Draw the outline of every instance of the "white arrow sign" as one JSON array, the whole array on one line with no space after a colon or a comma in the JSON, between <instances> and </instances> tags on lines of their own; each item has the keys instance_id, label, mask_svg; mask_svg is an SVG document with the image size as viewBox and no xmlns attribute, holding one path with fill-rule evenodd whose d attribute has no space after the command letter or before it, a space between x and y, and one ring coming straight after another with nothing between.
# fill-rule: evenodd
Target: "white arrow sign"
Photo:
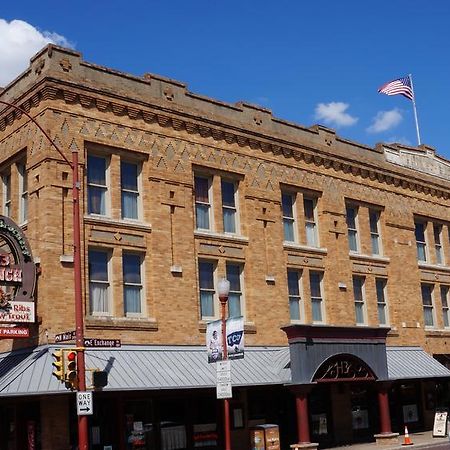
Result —
<instances>
[{"instance_id":1,"label":"white arrow sign","mask_svg":"<svg viewBox=\"0 0 450 450\"><path fill-rule=\"evenodd\" d=\"M93 413L93 401L92 392L77 392L76 395L77 411L77 415L92 415Z\"/></svg>"}]
</instances>

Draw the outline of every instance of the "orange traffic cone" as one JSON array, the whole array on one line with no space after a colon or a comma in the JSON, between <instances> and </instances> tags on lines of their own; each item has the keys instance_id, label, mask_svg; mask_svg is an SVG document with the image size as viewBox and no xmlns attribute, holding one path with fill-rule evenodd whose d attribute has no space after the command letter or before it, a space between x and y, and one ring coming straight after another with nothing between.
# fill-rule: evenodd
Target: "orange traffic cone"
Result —
<instances>
[{"instance_id":1,"label":"orange traffic cone","mask_svg":"<svg viewBox=\"0 0 450 450\"><path fill-rule=\"evenodd\" d=\"M402 445L412 445L414 444L409 436L409 434L407 426L405 424L404 439L404 443L403 441Z\"/></svg>"}]
</instances>

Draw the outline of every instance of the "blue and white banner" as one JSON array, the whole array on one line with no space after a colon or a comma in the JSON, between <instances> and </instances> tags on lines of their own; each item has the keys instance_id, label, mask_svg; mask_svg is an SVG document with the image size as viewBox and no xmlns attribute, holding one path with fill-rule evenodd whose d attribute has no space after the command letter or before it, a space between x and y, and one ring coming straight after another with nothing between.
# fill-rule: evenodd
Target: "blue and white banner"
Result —
<instances>
[{"instance_id":1,"label":"blue and white banner","mask_svg":"<svg viewBox=\"0 0 450 450\"><path fill-rule=\"evenodd\" d=\"M239 317L227 319L226 323L227 339L227 351L229 359L237 359L244 358L244 320L243 315Z\"/></svg>"}]
</instances>

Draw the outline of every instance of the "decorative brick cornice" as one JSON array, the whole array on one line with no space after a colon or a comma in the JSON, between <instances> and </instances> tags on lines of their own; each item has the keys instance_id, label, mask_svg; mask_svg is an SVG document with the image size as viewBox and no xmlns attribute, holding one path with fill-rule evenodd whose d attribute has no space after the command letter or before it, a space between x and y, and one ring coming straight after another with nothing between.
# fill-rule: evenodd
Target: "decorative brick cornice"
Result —
<instances>
[{"instance_id":1,"label":"decorative brick cornice","mask_svg":"<svg viewBox=\"0 0 450 450\"><path fill-rule=\"evenodd\" d=\"M355 160L345 159L340 155L331 155L322 151L318 148L314 148L294 142L283 141L277 137L269 136L261 131L257 133L241 128L236 128L220 122L215 122L202 118L160 108L156 105L150 105L146 106L137 104L131 105L113 98L99 98L93 91L78 92L71 87L43 84L18 106L28 112L42 101L50 101L61 99L70 104L79 104L85 109L94 108L102 112L110 112L117 116L127 116L131 119L152 124L156 123L163 128L171 127L177 131L185 131L190 134L197 134L204 138L212 137L215 141L224 141L228 144L236 144L242 147L248 146L252 149L264 152L270 152L276 156L282 155L286 159L293 158L297 161L301 161L337 171L386 184L421 193L446 200L450 198L450 190L443 189L441 185L431 185L422 179L405 174L400 174L385 168L379 168L366 162L357 164ZM0 131L4 131L22 116L21 111L15 111L5 108L0 114ZM153 110L147 109L153 107Z\"/></svg>"}]
</instances>

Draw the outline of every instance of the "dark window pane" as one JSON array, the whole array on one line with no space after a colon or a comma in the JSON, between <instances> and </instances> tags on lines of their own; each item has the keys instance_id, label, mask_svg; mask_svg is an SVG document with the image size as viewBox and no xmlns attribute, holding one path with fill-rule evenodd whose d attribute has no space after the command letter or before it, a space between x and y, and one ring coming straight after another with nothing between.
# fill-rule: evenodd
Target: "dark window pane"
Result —
<instances>
[{"instance_id":1,"label":"dark window pane","mask_svg":"<svg viewBox=\"0 0 450 450\"><path fill-rule=\"evenodd\" d=\"M195 177L195 182L194 180L195 188L195 200L199 202L208 203L209 203L209 198L208 193L209 183L207 178L197 177Z\"/></svg>"},{"instance_id":2,"label":"dark window pane","mask_svg":"<svg viewBox=\"0 0 450 450\"><path fill-rule=\"evenodd\" d=\"M288 273L288 285L289 295L292 296L299 296L299 281L298 272L296 271L289 270Z\"/></svg>"},{"instance_id":3,"label":"dark window pane","mask_svg":"<svg viewBox=\"0 0 450 450\"><path fill-rule=\"evenodd\" d=\"M141 284L141 272L140 267L141 263L141 259L139 255L131 254L123 254L123 278L125 283L130 283Z\"/></svg>"},{"instance_id":4,"label":"dark window pane","mask_svg":"<svg viewBox=\"0 0 450 450\"><path fill-rule=\"evenodd\" d=\"M289 194L282 194L282 204L283 216L292 218L293 216L293 205L292 196Z\"/></svg>"},{"instance_id":5,"label":"dark window pane","mask_svg":"<svg viewBox=\"0 0 450 450\"><path fill-rule=\"evenodd\" d=\"M137 182L138 184L138 166L135 164L125 162L121 162L121 185L122 189L137 191L138 189Z\"/></svg>"},{"instance_id":6,"label":"dark window pane","mask_svg":"<svg viewBox=\"0 0 450 450\"><path fill-rule=\"evenodd\" d=\"M425 224L416 222L415 225L415 233L416 241L423 242L425 242L424 227L424 225Z\"/></svg>"},{"instance_id":7,"label":"dark window pane","mask_svg":"<svg viewBox=\"0 0 450 450\"><path fill-rule=\"evenodd\" d=\"M305 219L309 221L314 221L314 201L311 199L305 198L304 201L304 209Z\"/></svg>"},{"instance_id":8,"label":"dark window pane","mask_svg":"<svg viewBox=\"0 0 450 450\"><path fill-rule=\"evenodd\" d=\"M95 251L91 250L93 251L89 251L89 261L88 265L89 271L89 279L97 281L108 281L107 264L107 252Z\"/></svg>"},{"instance_id":9,"label":"dark window pane","mask_svg":"<svg viewBox=\"0 0 450 450\"><path fill-rule=\"evenodd\" d=\"M213 268L213 263L209 262L199 262L199 278L200 288L207 289L214 289L213 274L214 266Z\"/></svg>"},{"instance_id":10,"label":"dark window pane","mask_svg":"<svg viewBox=\"0 0 450 450\"><path fill-rule=\"evenodd\" d=\"M88 183L92 183L102 185L106 185L106 160L105 158L88 155Z\"/></svg>"},{"instance_id":11,"label":"dark window pane","mask_svg":"<svg viewBox=\"0 0 450 450\"><path fill-rule=\"evenodd\" d=\"M320 284L321 278L321 274L316 272L310 272L310 283L311 297L321 297L321 289Z\"/></svg>"},{"instance_id":12,"label":"dark window pane","mask_svg":"<svg viewBox=\"0 0 450 450\"><path fill-rule=\"evenodd\" d=\"M222 192L222 203L224 206L235 207L235 188L234 183L222 180L221 184Z\"/></svg>"},{"instance_id":13,"label":"dark window pane","mask_svg":"<svg viewBox=\"0 0 450 450\"><path fill-rule=\"evenodd\" d=\"M227 278L230 283L230 290L233 291L240 291L240 266L235 264L227 264L226 267L227 274Z\"/></svg>"}]
</instances>

